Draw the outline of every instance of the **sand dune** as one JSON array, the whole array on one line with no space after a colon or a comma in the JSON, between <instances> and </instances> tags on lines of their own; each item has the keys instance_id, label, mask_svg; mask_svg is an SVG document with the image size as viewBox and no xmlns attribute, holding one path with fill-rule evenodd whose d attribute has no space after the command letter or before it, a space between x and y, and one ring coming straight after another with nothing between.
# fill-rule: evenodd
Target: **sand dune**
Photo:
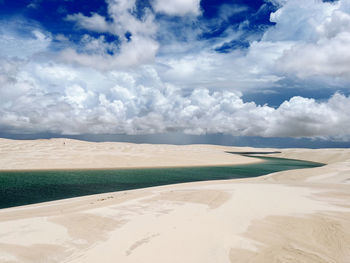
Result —
<instances>
[{"instance_id":1,"label":"sand dune","mask_svg":"<svg viewBox=\"0 0 350 263\"><path fill-rule=\"evenodd\" d=\"M166 186L90 196L0 210L0 262L155 262L221 262L264 262L268 263L279 262L335 262L350 262L350 150L328 149L324 150L286 149L277 155L290 158L303 159L315 161L322 160L329 165L317 168L280 172L258 178L221 181L201 182ZM222 158L227 147L211 146L177 146L143 145L145 152L177 151L181 155L188 150ZM218 159L211 163L220 163L224 161ZM235 148L247 152L247 148ZM8 145L14 142L6 141ZM103 147L95 144L96 148Z\"/></svg>"},{"instance_id":2,"label":"sand dune","mask_svg":"<svg viewBox=\"0 0 350 263\"><path fill-rule=\"evenodd\" d=\"M12 140L0 139L0 170L41 169L70 169L81 168L85 169L112 168L153 167L194 166L217 165L227 165L257 162L260 160L238 156L234 156L225 152L236 148L231 147L208 145L186 145L182 146L141 144L108 142L101 143L97 143L67 139L35 140Z\"/></svg>"},{"instance_id":3,"label":"sand dune","mask_svg":"<svg viewBox=\"0 0 350 263\"><path fill-rule=\"evenodd\" d=\"M340 149L342 148L336 149L337 148L331 149L306 149L304 148L300 149L297 148L293 149L283 149L281 153L276 154L272 154L269 156L274 156L278 157L294 159L305 160L329 164L335 163L339 162L350 161L350 153L349 149Z\"/></svg>"}]
</instances>

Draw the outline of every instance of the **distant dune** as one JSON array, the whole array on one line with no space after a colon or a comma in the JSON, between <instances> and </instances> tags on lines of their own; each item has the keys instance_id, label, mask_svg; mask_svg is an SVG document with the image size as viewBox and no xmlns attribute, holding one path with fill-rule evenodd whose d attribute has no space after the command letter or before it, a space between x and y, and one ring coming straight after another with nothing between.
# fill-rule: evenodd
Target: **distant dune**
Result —
<instances>
[{"instance_id":1,"label":"distant dune","mask_svg":"<svg viewBox=\"0 0 350 263\"><path fill-rule=\"evenodd\" d=\"M327 163L324 167L280 172L256 178L189 183L89 196L0 210L0 262L105 262L153 262L186 262L190 263L237 262L296 262L319 263L323 262L350 263L350 149L283 149L272 156L300 159ZM0 140L0 169L95 168L124 167L205 165L248 163L256 160L246 157L224 153L226 151L276 151L276 149L263 149L198 145L181 146L165 145L142 145L119 143L94 143L60 139L53 140L25 141Z\"/></svg>"},{"instance_id":2,"label":"distant dune","mask_svg":"<svg viewBox=\"0 0 350 263\"><path fill-rule=\"evenodd\" d=\"M81 168L85 169L110 168L160 167L187 166L228 165L250 163L261 161L259 160L225 153L225 151L231 151L238 148L232 147L208 145L186 145L182 146L166 145L140 144L109 142L98 143L67 139L33 140L14 140L0 139L0 170L42 169L68 169Z\"/></svg>"}]
</instances>

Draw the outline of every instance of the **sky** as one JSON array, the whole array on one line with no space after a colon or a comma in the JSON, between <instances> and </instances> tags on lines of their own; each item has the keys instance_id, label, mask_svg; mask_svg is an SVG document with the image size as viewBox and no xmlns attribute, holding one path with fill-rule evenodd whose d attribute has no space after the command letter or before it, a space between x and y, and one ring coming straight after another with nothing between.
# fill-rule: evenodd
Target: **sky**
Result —
<instances>
[{"instance_id":1,"label":"sky","mask_svg":"<svg viewBox=\"0 0 350 263\"><path fill-rule=\"evenodd\" d=\"M126 136L133 138L161 138L181 134L190 138L236 138L235 142L245 141L248 146L257 140L276 145L288 139L291 147L307 140L322 145L350 146L350 0L327 1L313 0L135 0L0 0L0 135L4 137L17 137L22 134L33 137L62 136L106 138L111 135Z\"/></svg>"}]
</instances>

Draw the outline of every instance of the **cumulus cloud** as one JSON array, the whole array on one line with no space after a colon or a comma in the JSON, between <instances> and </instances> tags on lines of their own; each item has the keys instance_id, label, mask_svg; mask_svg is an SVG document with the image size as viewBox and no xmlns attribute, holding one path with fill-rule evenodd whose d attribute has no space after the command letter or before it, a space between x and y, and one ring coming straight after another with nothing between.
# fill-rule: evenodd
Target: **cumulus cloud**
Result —
<instances>
[{"instance_id":1,"label":"cumulus cloud","mask_svg":"<svg viewBox=\"0 0 350 263\"><path fill-rule=\"evenodd\" d=\"M0 126L2 131L15 132L20 128L20 132L51 132L65 134L98 133L119 133L134 134L157 133L172 131L180 131L191 134L222 133L237 135L262 136L319 137L341 137L350 134L350 117L347 113L350 109L350 97L337 93L327 101L318 102L313 99L294 97L275 108L264 105L257 105L253 102L244 102L239 93L231 91L211 91L205 88L197 88L187 93L172 84L163 82L153 67L145 66L139 72L125 71L112 71L107 74L84 68L77 70L65 65L48 63L44 65L2 62L0 79L1 83L0 96L4 102L0 104Z\"/></svg>"},{"instance_id":2,"label":"cumulus cloud","mask_svg":"<svg viewBox=\"0 0 350 263\"><path fill-rule=\"evenodd\" d=\"M200 8L200 0L175 0L171 1L163 0L154 0L151 2L153 7L156 12L164 13L170 15L172 15L181 16L190 14L198 16L201 13Z\"/></svg>"},{"instance_id":3,"label":"cumulus cloud","mask_svg":"<svg viewBox=\"0 0 350 263\"><path fill-rule=\"evenodd\" d=\"M276 66L285 73L295 74L300 78L304 78L316 76L323 76L350 79L350 53L349 49L350 41L350 19L349 0L342 0L334 2L310 1L293 0L285 2L282 7L275 12L271 14L271 21L275 22L276 26L268 30L263 37L263 41L288 41L293 43L283 51L276 62Z\"/></svg>"},{"instance_id":4,"label":"cumulus cloud","mask_svg":"<svg viewBox=\"0 0 350 263\"><path fill-rule=\"evenodd\" d=\"M350 42L350 33L342 33L331 39L321 40L316 43L300 44L295 45L290 49L285 51L284 55L277 61L280 69L289 73L295 73L298 77L303 78L314 76L324 76L339 77L347 79L350 79L350 54L349 50Z\"/></svg>"},{"instance_id":5,"label":"cumulus cloud","mask_svg":"<svg viewBox=\"0 0 350 263\"><path fill-rule=\"evenodd\" d=\"M350 132L349 117L347 112L349 112L350 98L336 92L327 102L318 102L313 99L298 97L294 97L280 105L276 110L270 120L271 123L266 131L266 136L302 137L325 137L330 136L334 138L346 138Z\"/></svg>"}]
</instances>

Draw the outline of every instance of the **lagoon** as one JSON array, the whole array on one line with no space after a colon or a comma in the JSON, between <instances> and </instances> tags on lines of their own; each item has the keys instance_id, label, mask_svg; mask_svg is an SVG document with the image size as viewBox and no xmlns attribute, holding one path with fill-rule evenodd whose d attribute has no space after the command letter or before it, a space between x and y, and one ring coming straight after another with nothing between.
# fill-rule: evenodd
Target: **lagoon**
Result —
<instances>
[{"instance_id":1,"label":"lagoon","mask_svg":"<svg viewBox=\"0 0 350 263\"><path fill-rule=\"evenodd\" d=\"M275 172L286 170L318 167L324 165L319 163L297 160L269 157L254 157L264 160L264 162L243 165L223 166L163 168L131 169L86 170L70 170L6 171L0 172L0 208L5 208L31 204L62 199L95 194L135 189L164 185L197 181L218 180L244 178L260 176Z\"/></svg>"}]
</instances>

